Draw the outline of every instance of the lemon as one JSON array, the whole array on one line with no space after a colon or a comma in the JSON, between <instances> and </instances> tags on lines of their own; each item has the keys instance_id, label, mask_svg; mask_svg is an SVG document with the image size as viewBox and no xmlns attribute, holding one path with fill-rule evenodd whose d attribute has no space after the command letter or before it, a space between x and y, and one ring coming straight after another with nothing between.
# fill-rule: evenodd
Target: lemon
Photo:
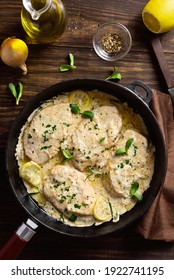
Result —
<instances>
[{"instance_id":1,"label":"lemon","mask_svg":"<svg viewBox=\"0 0 174 280\"><path fill-rule=\"evenodd\" d=\"M174 1L172 0L150 0L146 5L143 10L142 13L142 18L145 25L150 31L157 34L160 33L166 32L174 28Z\"/></svg>"},{"instance_id":2,"label":"lemon","mask_svg":"<svg viewBox=\"0 0 174 280\"><path fill-rule=\"evenodd\" d=\"M100 196L96 201L94 207L93 214L95 218L96 219L102 222L108 221L112 219L111 207L110 207L108 199L102 196Z\"/></svg>"},{"instance_id":3,"label":"lemon","mask_svg":"<svg viewBox=\"0 0 174 280\"><path fill-rule=\"evenodd\" d=\"M33 195L33 198L37 201L40 206L44 206L44 205L46 201L46 200L45 196L41 193L37 193Z\"/></svg>"},{"instance_id":4,"label":"lemon","mask_svg":"<svg viewBox=\"0 0 174 280\"><path fill-rule=\"evenodd\" d=\"M22 179L23 179L34 187L38 187L40 185L41 179L41 167L36 163L32 161L31 161L24 163L20 168L19 173Z\"/></svg>"},{"instance_id":5,"label":"lemon","mask_svg":"<svg viewBox=\"0 0 174 280\"><path fill-rule=\"evenodd\" d=\"M79 106L80 110L82 110L82 111L91 105L91 98L88 93L82 90L78 89L79 90L75 90L70 93L69 98L69 102L73 104L75 104Z\"/></svg>"}]
</instances>

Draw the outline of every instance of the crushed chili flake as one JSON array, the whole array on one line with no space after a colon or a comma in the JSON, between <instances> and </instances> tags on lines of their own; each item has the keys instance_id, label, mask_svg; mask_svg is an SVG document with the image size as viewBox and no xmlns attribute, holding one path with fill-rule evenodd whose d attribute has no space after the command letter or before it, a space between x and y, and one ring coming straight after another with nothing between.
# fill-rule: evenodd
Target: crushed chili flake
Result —
<instances>
[{"instance_id":1,"label":"crushed chili flake","mask_svg":"<svg viewBox=\"0 0 174 280\"><path fill-rule=\"evenodd\" d=\"M114 33L112 33L104 35L101 41L101 45L104 51L108 53L116 53L122 50L123 48L122 40L121 39L119 35Z\"/></svg>"}]
</instances>

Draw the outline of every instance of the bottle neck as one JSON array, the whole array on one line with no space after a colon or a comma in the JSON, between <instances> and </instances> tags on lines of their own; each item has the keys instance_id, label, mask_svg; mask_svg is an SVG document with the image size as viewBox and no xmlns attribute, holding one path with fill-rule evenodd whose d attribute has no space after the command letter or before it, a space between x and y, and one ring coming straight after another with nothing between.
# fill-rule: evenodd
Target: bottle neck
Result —
<instances>
[{"instance_id":1,"label":"bottle neck","mask_svg":"<svg viewBox=\"0 0 174 280\"><path fill-rule=\"evenodd\" d=\"M35 0L21 0L23 1L23 5L25 9L29 12L33 20L38 20L41 15L47 11L50 7L52 3L52 0L39 0L41 1Z\"/></svg>"}]
</instances>

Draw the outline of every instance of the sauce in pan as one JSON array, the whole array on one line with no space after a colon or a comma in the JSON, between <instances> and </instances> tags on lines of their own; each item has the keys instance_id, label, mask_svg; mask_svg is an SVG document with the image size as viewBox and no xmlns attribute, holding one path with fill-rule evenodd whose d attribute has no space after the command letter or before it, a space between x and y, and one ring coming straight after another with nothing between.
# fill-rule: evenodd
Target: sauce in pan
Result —
<instances>
[{"instance_id":1,"label":"sauce in pan","mask_svg":"<svg viewBox=\"0 0 174 280\"><path fill-rule=\"evenodd\" d=\"M145 126L141 116L135 113L126 103L122 103L116 98L105 93L95 90L91 91L84 91L79 89L68 93L65 93L45 102L31 114L21 131L16 149L16 156L19 166L19 173L29 194L47 214L66 224L74 226L89 226L93 224L97 225L109 221L118 222L120 216L134 207L136 203L143 199L143 193L148 189L154 170L154 147L150 140Z\"/></svg>"}]
</instances>

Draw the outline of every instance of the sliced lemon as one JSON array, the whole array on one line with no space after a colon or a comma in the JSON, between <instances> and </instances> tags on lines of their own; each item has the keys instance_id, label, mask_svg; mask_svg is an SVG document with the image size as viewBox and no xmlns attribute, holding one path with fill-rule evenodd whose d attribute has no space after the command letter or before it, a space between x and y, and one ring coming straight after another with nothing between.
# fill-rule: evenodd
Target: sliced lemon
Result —
<instances>
[{"instance_id":1,"label":"sliced lemon","mask_svg":"<svg viewBox=\"0 0 174 280\"><path fill-rule=\"evenodd\" d=\"M20 167L19 174L21 177L23 179L34 187L38 187L41 181L41 167L36 163L32 161L30 161L25 163Z\"/></svg>"},{"instance_id":2,"label":"sliced lemon","mask_svg":"<svg viewBox=\"0 0 174 280\"><path fill-rule=\"evenodd\" d=\"M37 201L40 206L43 206L45 204L46 200L45 196L43 194L39 193L35 194L33 194L33 198Z\"/></svg>"},{"instance_id":3,"label":"sliced lemon","mask_svg":"<svg viewBox=\"0 0 174 280\"><path fill-rule=\"evenodd\" d=\"M110 207L108 199L102 196L100 196L96 201L94 207L93 214L95 218L96 219L103 222L108 221L112 219L111 207Z\"/></svg>"},{"instance_id":4,"label":"sliced lemon","mask_svg":"<svg viewBox=\"0 0 174 280\"><path fill-rule=\"evenodd\" d=\"M79 90L75 90L70 93L69 98L69 102L75 104L79 106L79 107L82 111L91 105L91 98L88 93L83 90L77 89Z\"/></svg>"},{"instance_id":5,"label":"sliced lemon","mask_svg":"<svg viewBox=\"0 0 174 280\"><path fill-rule=\"evenodd\" d=\"M143 10L142 13L142 18L145 25L150 31L157 34L160 33L166 32L173 28L174 28L174 1L172 0L150 0L146 5Z\"/></svg>"}]
</instances>

